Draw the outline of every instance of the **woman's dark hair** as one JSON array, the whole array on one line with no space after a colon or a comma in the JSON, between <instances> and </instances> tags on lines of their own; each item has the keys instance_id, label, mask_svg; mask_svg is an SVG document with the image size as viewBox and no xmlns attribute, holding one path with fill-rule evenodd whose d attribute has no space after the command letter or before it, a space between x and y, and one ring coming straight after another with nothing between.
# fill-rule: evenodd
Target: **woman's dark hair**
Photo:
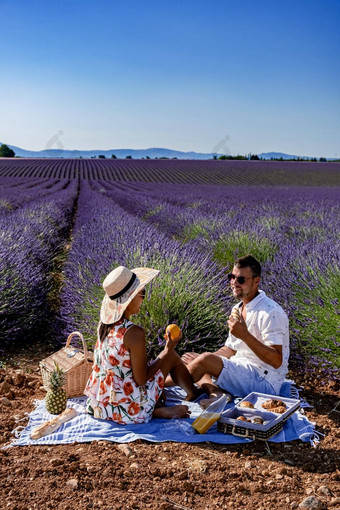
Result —
<instances>
[{"instance_id":1,"label":"woman's dark hair","mask_svg":"<svg viewBox=\"0 0 340 510\"><path fill-rule=\"evenodd\" d=\"M234 266L238 268L243 268L248 267L251 269L253 276L261 276L261 266L259 262L250 254L247 255L239 258L235 261Z\"/></svg>"},{"instance_id":2,"label":"woman's dark hair","mask_svg":"<svg viewBox=\"0 0 340 510\"><path fill-rule=\"evenodd\" d=\"M103 341L107 336L110 330L115 323L109 324L105 324L101 322L100 321L99 328L99 338L100 342L104 342Z\"/></svg>"}]
</instances>

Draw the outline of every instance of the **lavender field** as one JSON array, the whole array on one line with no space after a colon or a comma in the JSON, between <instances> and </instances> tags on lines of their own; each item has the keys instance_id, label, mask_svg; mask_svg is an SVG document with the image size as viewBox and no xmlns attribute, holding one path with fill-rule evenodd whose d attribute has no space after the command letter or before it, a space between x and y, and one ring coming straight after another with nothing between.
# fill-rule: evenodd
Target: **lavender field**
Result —
<instances>
[{"instance_id":1,"label":"lavender field","mask_svg":"<svg viewBox=\"0 0 340 510\"><path fill-rule=\"evenodd\" d=\"M290 318L292 349L290 366L293 371L307 372L313 370L316 376L336 377L340 368L339 317L340 259L339 240L339 163L290 163L233 161L183 162L179 161L21 160L1 160L0 165L0 222L1 226L0 263L1 286L0 329L2 351L38 338L51 343L64 342L67 334L74 330L81 330L91 346L94 342L102 293L101 280L116 265L138 266L145 265L157 267L161 271L148 293L139 322L148 332L149 349L152 353L158 349L167 323L176 322L185 332L181 350L214 350L223 343L227 334L227 319L233 301L226 276L237 256L251 253L261 260L264 274L262 288L286 310ZM231 163L223 167L214 163Z\"/></svg>"}]
</instances>

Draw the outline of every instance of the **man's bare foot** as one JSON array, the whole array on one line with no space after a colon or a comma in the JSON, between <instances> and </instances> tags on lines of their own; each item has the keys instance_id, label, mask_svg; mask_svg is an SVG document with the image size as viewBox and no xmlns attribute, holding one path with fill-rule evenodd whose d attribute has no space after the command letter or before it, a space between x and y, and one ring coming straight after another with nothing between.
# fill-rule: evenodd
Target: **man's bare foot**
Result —
<instances>
[{"instance_id":1,"label":"man's bare foot","mask_svg":"<svg viewBox=\"0 0 340 510\"><path fill-rule=\"evenodd\" d=\"M162 407L155 409L154 408L153 417L158 418L171 419L175 417L182 418L188 418L190 417L190 413L187 405L177 405L176 406L168 407Z\"/></svg>"}]
</instances>

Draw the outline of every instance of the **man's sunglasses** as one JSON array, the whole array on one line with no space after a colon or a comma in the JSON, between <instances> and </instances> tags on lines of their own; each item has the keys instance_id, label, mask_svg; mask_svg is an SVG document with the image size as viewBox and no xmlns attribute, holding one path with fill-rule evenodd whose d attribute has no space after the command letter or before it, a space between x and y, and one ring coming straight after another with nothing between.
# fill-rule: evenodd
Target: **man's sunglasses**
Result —
<instances>
[{"instance_id":1,"label":"man's sunglasses","mask_svg":"<svg viewBox=\"0 0 340 510\"><path fill-rule=\"evenodd\" d=\"M252 276L247 278L243 276L238 276L237 278L234 274L230 273L227 276L229 281L235 280L241 285L245 283L248 279L253 278L256 276Z\"/></svg>"}]
</instances>

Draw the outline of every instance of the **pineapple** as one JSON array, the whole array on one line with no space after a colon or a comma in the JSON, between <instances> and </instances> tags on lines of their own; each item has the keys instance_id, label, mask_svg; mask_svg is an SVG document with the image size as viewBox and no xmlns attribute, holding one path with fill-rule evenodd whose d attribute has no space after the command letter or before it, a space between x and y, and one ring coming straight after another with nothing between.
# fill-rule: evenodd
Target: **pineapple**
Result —
<instances>
[{"instance_id":1,"label":"pineapple","mask_svg":"<svg viewBox=\"0 0 340 510\"><path fill-rule=\"evenodd\" d=\"M51 373L48 385L49 389L46 395L45 401L46 409L50 414L59 414L63 412L66 408L67 400L67 393L63 387L65 384L65 374L63 370L59 366L55 361L55 369Z\"/></svg>"}]
</instances>

